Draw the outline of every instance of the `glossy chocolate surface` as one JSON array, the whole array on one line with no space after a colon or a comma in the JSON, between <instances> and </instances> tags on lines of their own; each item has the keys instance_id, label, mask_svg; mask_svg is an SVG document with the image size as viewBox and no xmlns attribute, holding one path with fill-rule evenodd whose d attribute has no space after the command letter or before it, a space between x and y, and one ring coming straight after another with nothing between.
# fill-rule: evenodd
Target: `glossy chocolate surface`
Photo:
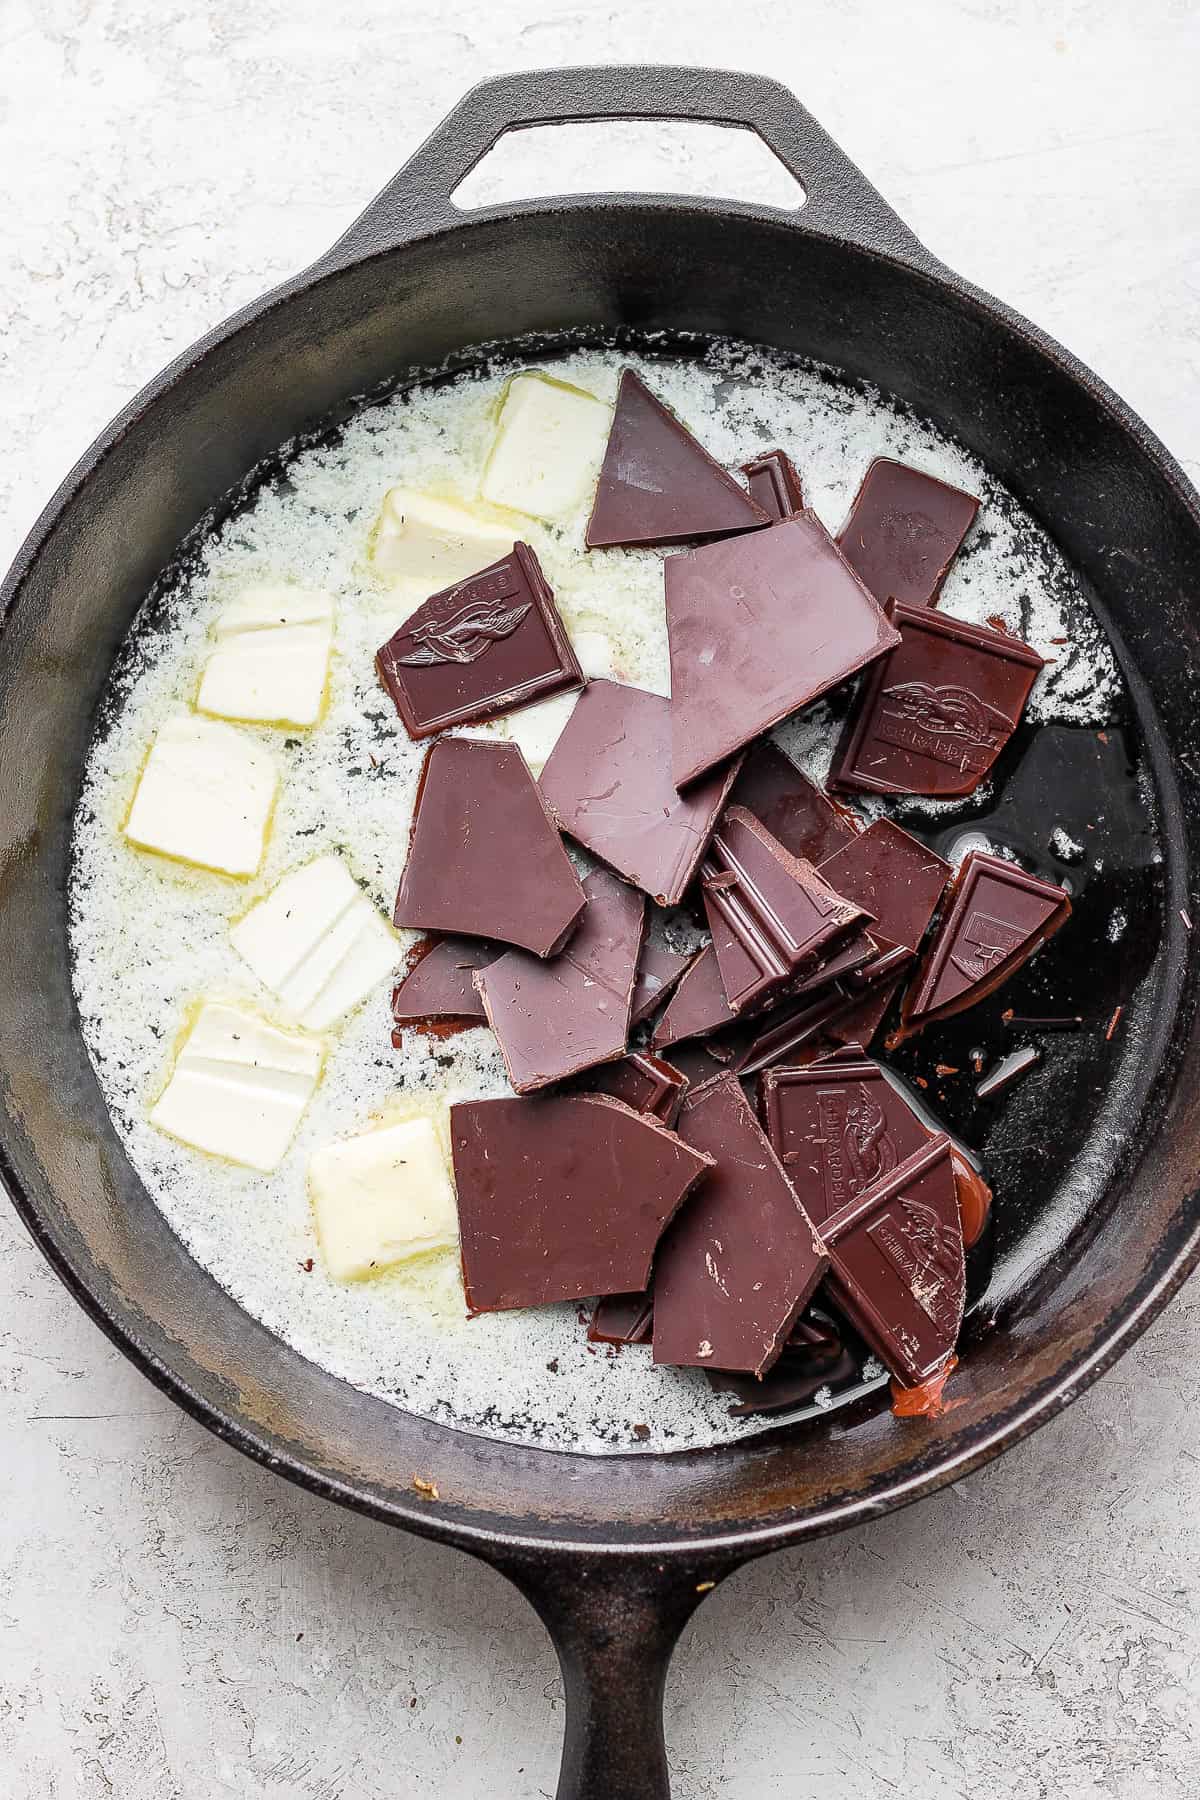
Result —
<instances>
[{"instance_id":1,"label":"glossy chocolate surface","mask_svg":"<svg viewBox=\"0 0 1200 1800\"><path fill-rule=\"evenodd\" d=\"M631 1026L641 1023L666 1001L689 966L695 959L696 952L678 952L647 935L643 947L635 984L630 1019Z\"/></svg>"},{"instance_id":2,"label":"glossy chocolate surface","mask_svg":"<svg viewBox=\"0 0 1200 1800\"><path fill-rule=\"evenodd\" d=\"M829 785L839 789L952 797L971 794L991 769L1019 722L1031 689L1043 663L1038 653L1013 635L954 619L929 607L889 606L889 618L900 631L902 643L870 671L835 754Z\"/></svg>"},{"instance_id":3,"label":"glossy chocolate surface","mask_svg":"<svg viewBox=\"0 0 1200 1800\"><path fill-rule=\"evenodd\" d=\"M751 745L729 795L729 804L744 806L793 856L805 858L817 866L855 838L859 827L847 809L837 805L768 738Z\"/></svg>"},{"instance_id":4,"label":"glossy chocolate surface","mask_svg":"<svg viewBox=\"0 0 1200 1800\"><path fill-rule=\"evenodd\" d=\"M685 786L796 710L835 687L898 643L898 635L875 601L842 558L825 529L810 512L769 527L666 559L665 591L671 670L672 767L675 784Z\"/></svg>"},{"instance_id":5,"label":"glossy chocolate surface","mask_svg":"<svg viewBox=\"0 0 1200 1800\"><path fill-rule=\"evenodd\" d=\"M467 1102L452 1106L450 1123L466 1297L471 1312L509 1309L647 1288L655 1244L687 1194L712 1166L712 1159L648 1117L607 1096L570 1094Z\"/></svg>"},{"instance_id":6,"label":"glossy chocolate surface","mask_svg":"<svg viewBox=\"0 0 1200 1800\"><path fill-rule=\"evenodd\" d=\"M737 1016L730 1005L722 981L714 947L710 943L702 951L681 979L652 1035L651 1042L654 1049L664 1049L690 1038L705 1036L735 1022Z\"/></svg>"},{"instance_id":7,"label":"glossy chocolate surface","mask_svg":"<svg viewBox=\"0 0 1200 1800\"><path fill-rule=\"evenodd\" d=\"M872 914L875 924L871 935L884 938L891 945L915 952L920 944L952 872L951 865L890 819L879 819L820 865L820 875L831 887Z\"/></svg>"},{"instance_id":8,"label":"glossy chocolate surface","mask_svg":"<svg viewBox=\"0 0 1200 1800\"><path fill-rule=\"evenodd\" d=\"M545 960L514 949L478 972L474 981L499 1044L512 1087L523 1094L623 1055L628 1037L632 994L645 928L645 897L607 870L595 869L582 884L587 907L562 952Z\"/></svg>"},{"instance_id":9,"label":"glossy chocolate surface","mask_svg":"<svg viewBox=\"0 0 1200 1800\"><path fill-rule=\"evenodd\" d=\"M609 439L585 536L588 548L670 543L697 537L750 530L768 523L769 517L630 368L622 372Z\"/></svg>"},{"instance_id":10,"label":"glossy chocolate surface","mask_svg":"<svg viewBox=\"0 0 1200 1800\"><path fill-rule=\"evenodd\" d=\"M725 1074L686 1095L677 1126L686 1143L714 1157L716 1166L671 1227L656 1256L653 1342L654 1362L738 1370L760 1376L775 1362L798 1314L828 1266L828 1258L736 1079Z\"/></svg>"},{"instance_id":11,"label":"glossy chocolate surface","mask_svg":"<svg viewBox=\"0 0 1200 1800\"><path fill-rule=\"evenodd\" d=\"M868 468L838 542L843 554L881 604L894 599L914 606L934 602L947 571L978 511L980 500L917 469L887 458L876 458Z\"/></svg>"},{"instance_id":12,"label":"glossy chocolate surface","mask_svg":"<svg viewBox=\"0 0 1200 1800\"><path fill-rule=\"evenodd\" d=\"M773 523L795 515L804 510L801 478L790 458L779 448L766 451L742 465L751 497L768 515Z\"/></svg>"},{"instance_id":13,"label":"glossy chocolate surface","mask_svg":"<svg viewBox=\"0 0 1200 1800\"><path fill-rule=\"evenodd\" d=\"M518 541L511 554L426 600L377 653L376 666L410 737L420 740L450 726L489 720L582 684L582 672L534 551Z\"/></svg>"},{"instance_id":14,"label":"glossy chocolate surface","mask_svg":"<svg viewBox=\"0 0 1200 1800\"><path fill-rule=\"evenodd\" d=\"M598 680L588 683L543 770L540 783L547 805L563 830L662 905L677 903L691 880L724 805L738 767L735 761L679 794L671 779L671 703L664 697L615 682Z\"/></svg>"}]
</instances>

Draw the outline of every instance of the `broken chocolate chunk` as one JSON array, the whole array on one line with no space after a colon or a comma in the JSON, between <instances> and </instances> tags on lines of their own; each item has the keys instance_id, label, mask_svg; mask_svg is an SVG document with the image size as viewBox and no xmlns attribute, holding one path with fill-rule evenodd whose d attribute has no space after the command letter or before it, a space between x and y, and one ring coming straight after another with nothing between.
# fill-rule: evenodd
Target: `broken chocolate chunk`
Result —
<instances>
[{"instance_id":1,"label":"broken chocolate chunk","mask_svg":"<svg viewBox=\"0 0 1200 1800\"><path fill-rule=\"evenodd\" d=\"M518 541L509 555L426 600L376 655L377 669L411 739L422 739L451 726L486 721L583 684L583 674L534 551Z\"/></svg>"},{"instance_id":2,"label":"broken chocolate chunk","mask_svg":"<svg viewBox=\"0 0 1200 1800\"><path fill-rule=\"evenodd\" d=\"M630 368L622 372L610 433L585 538L588 548L672 543L697 537L748 531L768 523L769 514L751 498Z\"/></svg>"},{"instance_id":3,"label":"broken chocolate chunk","mask_svg":"<svg viewBox=\"0 0 1200 1800\"><path fill-rule=\"evenodd\" d=\"M900 642L898 635L813 514L807 512L776 525L666 559L665 591L671 672L672 771L675 785L683 788L784 718L844 681Z\"/></svg>"},{"instance_id":4,"label":"broken chocolate chunk","mask_svg":"<svg viewBox=\"0 0 1200 1800\"><path fill-rule=\"evenodd\" d=\"M645 927L645 897L605 869L596 869L583 883L587 909L562 952L548 960L518 950L511 951L477 973L474 981L499 1044L512 1087L523 1094L623 1055L628 1037L632 993Z\"/></svg>"},{"instance_id":5,"label":"broken chocolate chunk","mask_svg":"<svg viewBox=\"0 0 1200 1800\"><path fill-rule=\"evenodd\" d=\"M788 852L818 865L854 839L860 827L849 810L832 802L770 739L752 745L729 795L730 804L742 806L755 815Z\"/></svg>"},{"instance_id":6,"label":"broken chocolate chunk","mask_svg":"<svg viewBox=\"0 0 1200 1800\"><path fill-rule=\"evenodd\" d=\"M891 820L880 819L822 863L818 873L835 890L873 915L872 935L897 948L916 953L952 872L951 865Z\"/></svg>"},{"instance_id":7,"label":"broken chocolate chunk","mask_svg":"<svg viewBox=\"0 0 1200 1800\"><path fill-rule=\"evenodd\" d=\"M625 1345L650 1343L651 1338L653 1310L652 1295L643 1291L602 1296L598 1300L588 1327L587 1337L590 1342Z\"/></svg>"},{"instance_id":8,"label":"broken chocolate chunk","mask_svg":"<svg viewBox=\"0 0 1200 1800\"><path fill-rule=\"evenodd\" d=\"M451 1108L451 1133L466 1298L471 1313L502 1310L647 1288L655 1244L683 1200L714 1165L714 1157L686 1143L655 1120L607 1096L571 1094L460 1103Z\"/></svg>"},{"instance_id":9,"label":"broken chocolate chunk","mask_svg":"<svg viewBox=\"0 0 1200 1800\"><path fill-rule=\"evenodd\" d=\"M678 983L676 990L652 1034L651 1042L654 1049L663 1049L689 1038L707 1035L735 1022L736 1016L727 998L719 970L715 949L711 944L705 947Z\"/></svg>"},{"instance_id":10,"label":"broken chocolate chunk","mask_svg":"<svg viewBox=\"0 0 1200 1800\"><path fill-rule=\"evenodd\" d=\"M954 1352L965 1304L965 1269L962 1232L949 1137L933 1139L822 1222L821 1234L831 1259L828 1293L893 1375L906 1386L917 1386L929 1378Z\"/></svg>"},{"instance_id":11,"label":"broken chocolate chunk","mask_svg":"<svg viewBox=\"0 0 1200 1800\"><path fill-rule=\"evenodd\" d=\"M727 797L738 767L735 761L680 795L670 776L671 702L662 696L611 681L591 681L577 703L541 774L541 791L558 825L594 854L663 905L677 904L690 882Z\"/></svg>"},{"instance_id":12,"label":"broken chocolate chunk","mask_svg":"<svg viewBox=\"0 0 1200 1800\"><path fill-rule=\"evenodd\" d=\"M640 1112L652 1114L668 1127L674 1124L684 1095L689 1085L688 1078L671 1064L647 1052L637 1051L595 1070L587 1076L588 1091L607 1093Z\"/></svg>"},{"instance_id":13,"label":"broken chocolate chunk","mask_svg":"<svg viewBox=\"0 0 1200 1800\"><path fill-rule=\"evenodd\" d=\"M1014 636L952 618L929 608L889 604L888 617L901 633L901 644L870 671L837 749L829 785L841 789L951 797L971 794L988 773L1016 727L1043 661L1036 651Z\"/></svg>"},{"instance_id":14,"label":"broken chocolate chunk","mask_svg":"<svg viewBox=\"0 0 1200 1800\"><path fill-rule=\"evenodd\" d=\"M1029 874L1009 861L974 850L965 859L951 891L951 900L903 1003L904 1030L909 1035L932 1021L963 1011L994 991L1062 926L1071 913L1071 900L1064 889Z\"/></svg>"},{"instance_id":15,"label":"broken chocolate chunk","mask_svg":"<svg viewBox=\"0 0 1200 1800\"><path fill-rule=\"evenodd\" d=\"M643 948L634 990L630 1021L631 1026L641 1023L666 1001L699 952L677 952L647 936Z\"/></svg>"},{"instance_id":16,"label":"broken chocolate chunk","mask_svg":"<svg viewBox=\"0 0 1200 1800\"><path fill-rule=\"evenodd\" d=\"M721 1075L685 1096L678 1127L683 1141L714 1158L716 1167L664 1237L655 1261L653 1353L655 1363L741 1370L760 1377L776 1360L795 1321L829 1264L815 1231L734 1076Z\"/></svg>"},{"instance_id":17,"label":"broken chocolate chunk","mask_svg":"<svg viewBox=\"0 0 1200 1800\"><path fill-rule=\"evenodd\" d=\"M701 864L703 897L722 983L731 1008L740 1013L803 970L820 962L835 944L869 920L867 913L835 892L808 862L791 856L746 808L731 806L725 811Z\"/></svg>"},{"instance_id":18,"label":"broken chocolate chunk","mask_svg":"<svg viewBox=\"0 0 1200 1800\"><path fill-rule=\"evenodd\" d=\"M431 943L393 989L393 1016L396 1027L422 1025L432 1021L451 1021L465 1025L485 1021L486 1014L473 982L473 973L504 955L506 946L489 940L447 937Z\"/></svg>"},{"instance_id":19,"label":"broken chocolate chunk","mask_svg":"<svg viewBox=\"0 0 1200 1800\"><path fill-rule=\"evenodd\" d=\"M886 458L876 458L867 470L838 543L843 555L881 604L893 599L915 606L934 602L951 563L975 517L980 500L917 469Z\"/></svg>"},{"instance_id":20,"label":"broken chocolate chunk","mask_svg":"<svg viewBox=\"0 0 1200 1800\"><path fill-rule=\"evenodd\" d=\"M429 749L418 784L408 857L400 884L394 915L396 926L496 939L546 957L562 947L586 904L581 884L519 749L514 746L443 737Z\"/></svg>"},{"instance_id":21,"label":"broken chocolate chunk","mask_svg":"<svg viewBox=\"0 0 1200 1800\"><path fill-rule=\"evenodd\" d=\"M779 448L764 452L742 465L752 499L767 513L773 523L804 511L801 479L789 457Z\"/></svg>"}]
</instances>

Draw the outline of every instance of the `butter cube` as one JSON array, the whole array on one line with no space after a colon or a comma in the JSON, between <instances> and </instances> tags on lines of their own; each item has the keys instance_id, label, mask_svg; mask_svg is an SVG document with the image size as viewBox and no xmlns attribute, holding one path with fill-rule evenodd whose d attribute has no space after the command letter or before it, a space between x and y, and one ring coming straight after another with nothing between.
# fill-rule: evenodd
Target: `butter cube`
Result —
<instances>
[{"instance_id":1,"label":"butter cube","mask_svg":"<svg viewBox=\"0 0 1200 1800\"><path fill-rule=\"evenodd\" d=\"M231 929L231 942L256 975L305 1027L318 1031L326 1029L363 999L395 969L400 957L400 941L336 855L327 855L287 875Z\"/></svg>"},{"instance_id":2,"label":"butter cube","mask_svg":"<svg viewBox=\"0 0 1200 1800\"><path fill-rule=\"evenodd\" d=\"M513 530L481 518L462 506L398 486L387 493L372 537L370 559L375 570L391 579L420 583L421 600L484 568L511 552L514 540Z\"/></svg>"},{"instance_id":3,"label":"butter cube","mask_svg":"<svg viewBox=\"0 0 1200 1800\"><path fill-rule=\"evenodd\" d=\"M247 589L220 613L216 626L216 643L203 672L197 703L200 711L227 718L286 726L312 726L319 718L325 693L334 634L334 608L328 594L291 586L260 586Z\"/></svg>"},{"instance_id":4,"label":"butter cube","mask_svg":"<svg viewBox=\"0 0 1200 1800\"><path fill-rule=\"evenodd\" d=\"M458 1240L456 1198L436 1129L430 1118L418 1118L323 1147L309 1158L308 1173L318 1239L330 1277L341 1282L360 1280L430 1251L454 1247Z\"/></svg>"},{"instance_id":5,"label":"butter cube","mask_svg":"<svg viewBox=\"0 0 1200 1800\"><path fill-rule=\"evenodd\" d=\"M588 392L533 370L515 376L508 384L480 491L485 501L552 523L574 510L595 484L611 426L611 408Z\"/></svg>"},{"instance_id":6,"label":"butter cube","mask_svg":"<svg viewBox=\"0 0 1200 1800\"><path fill-rule=\"evenodd\" d=\"M187 863L240 877L254 874L259 867L278 784L277 768L271 756L253 739L229 725L185 712L170 717L159 731L143 769L124 829L126 837L138 846Z\"/></svg>"},{"instance_id":7,"label":"butter cube","mask_svg":"<svg viewBox=\"0 0 1200 1800\"><path fill-rule=\"evenodd\" d=\"M222 1003L204 1003L179 1051L171 1078L149 1115L152 1125L194 1148L267 1173L281 1162L320 1076L324 1049L319 1041L302 1034L281 1031L252 1014Z\"/></svg>"}]
</instances>

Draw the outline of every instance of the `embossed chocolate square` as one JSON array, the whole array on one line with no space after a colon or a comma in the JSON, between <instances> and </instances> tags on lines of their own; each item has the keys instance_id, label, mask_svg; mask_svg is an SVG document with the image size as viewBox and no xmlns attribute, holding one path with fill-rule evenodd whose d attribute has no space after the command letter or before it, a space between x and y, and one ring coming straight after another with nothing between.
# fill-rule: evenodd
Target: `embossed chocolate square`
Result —
<instances>
[{"instance_id":1,"label":"embossed chocolate square","mask_svg":"<svg viewBox=\"0 0 1200 1800\"><path fill-rule=\"evenodd\" d=\"M583 684L582 672L534 551L517 541L511 554L426 600L377 653L376 667L410 737L419 740L455 725L486 721Z\"/></svg>"},{"instance_id":2,"label":"embossed chocolate square","mask_svg":"<svg viewBox=\"0 0 1200 1800\"><path fill-rule=\"evenodd\" d=\"M980 500L921 471L888 458L876 458L868 468L837 544L843 555L881 604L891 600L916 605L934 604L947 571L978 511Z\"/></svg>"},{"instance_id":3,"label":"embossed chocolate square","mask_svg":"<svg viewBox=\"0 0 1200 1800\"><path fill-rule=\"evenodd\" d=\"M1043 660L1030 646L1009 634L961 621L926 607L891 604L887 616L901 634L901 642L870 670L839 743L829 784L834 789L955 797L971 794L987 774L1018 724Z\"/></svg>"}]
</instances>

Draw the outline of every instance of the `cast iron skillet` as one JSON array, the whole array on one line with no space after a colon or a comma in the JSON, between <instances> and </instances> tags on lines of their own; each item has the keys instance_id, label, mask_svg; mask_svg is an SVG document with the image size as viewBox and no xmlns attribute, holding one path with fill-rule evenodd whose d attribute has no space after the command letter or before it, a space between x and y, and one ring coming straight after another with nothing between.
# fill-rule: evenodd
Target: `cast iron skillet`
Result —
<instances>
[{"instance_id":1,"label":"cast iron skillet","mask_svg":"<svg viewBox=\"0 0 1200 1800\"><path fill-rule=\"evenodd\" d=\"M1030 325L938 264L782 87L749 75L665 67L529 72L474 90L325 258L206 337L151 384L84 455L33 529L6 582L0 660L0 1066L4 1181L29 1229L75 1297L151 1380L219 1436L317 1493L484 1557L519 1584L550 1628L562 1662L568 1703L561 1796L665 1796L660 1704L667 1658L701 1592L751 1556L870 1518L964 1475L1053 1415L1120 1355L1183 1280L1198 1256L1195 1174L1200 1157L1194 963L1185 920L1200 849L1199 645L1193 591L1200 560L1198 498L1160 443L1097 378ZM1048 1083L1035 1124L1046 1165L988 1330L967 1337L953 1410L940 1419L896 1423L880 1403L708 1452L588 1460L493 1442L401 1413L314 1368L244 1314L187 1255L141 1187L111 1127L80 1037L68 972L65 890L71 818L98 696L139 601L189 529L286 439L345 417L363 391L491 340L582 328L598 337L619 327L725 333L818 357L896 393L974 450L1044 523L1090 587L1128 679L1138 753L1152 775L1165 856L1131 956L1146 970L1111 1048L1087 1085ZM540 122L602 117L701 118L754 128L807 189L800 213L666 197L567 198L460 214L448 195L503 131ZM437 1481L437 1502L413 1490L414 1472Z\"/></svg>"}]
</instances>

